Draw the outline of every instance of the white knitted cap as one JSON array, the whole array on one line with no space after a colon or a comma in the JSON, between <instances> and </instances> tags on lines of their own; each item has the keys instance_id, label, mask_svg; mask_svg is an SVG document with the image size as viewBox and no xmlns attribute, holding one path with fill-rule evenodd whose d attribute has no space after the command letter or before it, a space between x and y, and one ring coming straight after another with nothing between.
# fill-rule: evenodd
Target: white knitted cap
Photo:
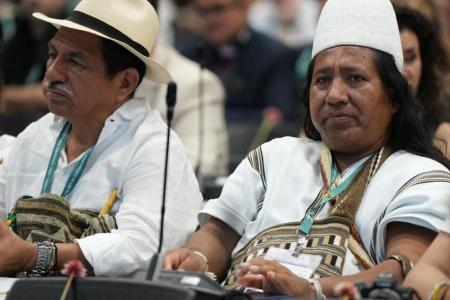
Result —
<instances>
[{"instance_id":1,"label":"white knitted cap","mask_svg":"<svg viewBox=\"0 0 450 300\"><path fill-rule=\"evenodd\" d=\"M316 30L312 53L313 58L322 51L337 46L342 46L346 45L355 46L363 46L379 50L390 54L394 57L396 65L400 72L403 70L403 56L399 31L394 10L389 0L328 0L325 5L321 13Z\"/></svg>"}]
</instances>

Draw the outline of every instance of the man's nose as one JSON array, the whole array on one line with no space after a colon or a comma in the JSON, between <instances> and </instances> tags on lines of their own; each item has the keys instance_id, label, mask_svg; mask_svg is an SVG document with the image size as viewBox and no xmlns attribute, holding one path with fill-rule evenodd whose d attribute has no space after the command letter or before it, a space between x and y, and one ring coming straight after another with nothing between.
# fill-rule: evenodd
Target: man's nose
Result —
<instances>
[{"instance_id":1,"label":"man's nose","mask_svg":"<svg viewBox=\"0 0 450 300\"><path fill-rule=\"evenodd\" d=\"M333 104L344 103L348 102L348 93L347 86L344 81L340 78L335 78L331 83L329 89L329 91L326 98L326 102L330 104Z\"/></svg>"},{"instance_id":2,"label":"man's nose","mask_svg":"<svg viewBox=\"0 0 450 300\"><path fill-rule=\"evenodd\" d=\"M45 79L50 82L56 81L61 82L65 82L67 78L67 74L66 65L63 60L62 60L58 57L52 60L50 60L47 64L47 69L45 75Z\"/></svg>"}]
</instances>

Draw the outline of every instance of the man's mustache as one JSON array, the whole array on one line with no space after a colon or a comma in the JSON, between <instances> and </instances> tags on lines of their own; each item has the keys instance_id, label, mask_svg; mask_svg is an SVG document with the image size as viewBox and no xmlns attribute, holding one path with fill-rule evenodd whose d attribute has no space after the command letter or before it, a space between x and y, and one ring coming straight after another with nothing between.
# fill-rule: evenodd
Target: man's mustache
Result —
<instances>
[{"instance_id":1,"label":"man's mustache","mask_svg":"<svg viewBox=\"0 0 450 300\"><path fill-rule=\"evenodd\" d=\"M73 95L72 91L63 84L59 82L50 82L46 84L46 90L55 90L62 93L68 97L73 97Z\"/></svg>"}]
</instances>

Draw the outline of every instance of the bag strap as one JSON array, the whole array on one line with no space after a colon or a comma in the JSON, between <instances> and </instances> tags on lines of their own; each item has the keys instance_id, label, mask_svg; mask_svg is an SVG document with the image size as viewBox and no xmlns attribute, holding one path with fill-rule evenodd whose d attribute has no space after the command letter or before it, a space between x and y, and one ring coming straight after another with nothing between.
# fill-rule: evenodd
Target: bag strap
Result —
<instances>
[{"instance_id":1,"label":"bag strap","mask_svg":"<svg viewBox=\"0 0 450 300\"><path fill-rule=\"evenodd\" d=\"M352 224L350 230L348 248L354 256L360 266L364 268L364 270L370 269L376 265L373 260L363 243L357 230L354 224Z\"/></svg>"},{"instance_id":2,"label":"bag strap","mask_svg":"<svg viewBox=\"0 0 450 300\"><path fill-rule=\"evenodd\" d=\"M436 170L432 170L434 171L429 171L421 173L415 176L406 182L395 194L391 199L376 221L372 231L372 241L370 249L370 253L372 258L377 262L376 255L376 250L377 238L376 240L379 225L381 221L385 216L391 204L396 197L404 191L413 186L420 184L434 182L446 182L450 183L450 174L446 171Z\"/></svg>"},{"instance_id":3,"label":"bag strap","mask_svg":"<svg viewBox=\"0 0 450 300\"><path fill-rule=\"evenodd\" d=\"M257 205L257 213L260 211L263 205L265 196L266 189L267 189L265 172L264 165L264 160L262 151L261 147L259 147L247 154L247 159L248 159L251 166L260 176L264 191Z\"/></svg>"}]
</instances>

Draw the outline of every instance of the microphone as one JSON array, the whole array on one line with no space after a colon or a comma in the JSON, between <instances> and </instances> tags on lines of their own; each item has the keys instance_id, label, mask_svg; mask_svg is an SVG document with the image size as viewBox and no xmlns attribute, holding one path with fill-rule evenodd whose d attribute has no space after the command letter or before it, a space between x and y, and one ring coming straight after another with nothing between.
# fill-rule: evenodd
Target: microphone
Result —
<instances>
[{"instance_id":1,"label":"microphone","mask_svg":"<svg viewBox=\"0 0 450 300\"><path fill-rule=\"evenodd\" d=\"M196 272L162 271L162 262L163 258L161 252L163 241L163 235L165 206L169 150L170 127L173 116L176 99L177 85L172 81L168 86L166 95L167 113L167 134L165 160L161 214L161 218L159 242L158 252L154 254L150 262L146 278L156 284L161 281L163 287L177 289L184 288L190 290L196 297L192 299L203 299L220 300L218 299L250 300L250 296L239 293L232 292L231 294L215 281L208 277L206 274ZM172 299L176 295L172 292L166 292L164 299ZM179 299L188 299L188 297L183 298L179 297Z\"/></svg>"},{"instance_id":2,"label":"microphone","mask_svg":"<svg viewBox=\"0 0 450 300\"><path fill-rule=\"evenodd\" d=\"M146 278L148 280L154 280L159 274L161 270L161 262L162 258L161 253L163 241L164 220L165 212L166 193L167 185L168 161L169 157L170 135L171 122L173 118L175 103L176 105L176 100L177 86L175 82L169 82L167 89L166 97L167 111L167 131L166 144L165 159L163 181L162 201L161 208L160 230L159 239L158 251L153 256L150 263Z\"/></svg>"},{"instance_id":3,"label":"microphone","mask_svg":"<svg viewBox=\"0 0 450 300\"><path fill-rule=\"evenodd\" d=\"M160 231L159 242L158 253L160 253L162 248L163 240L164 219L165 211L166 194L167 186L168 158L169 160L170 134L171 122L173 118L175 103L176 105L176 100L177 86L175 82L169 82L167 89L166 99L167 109L167 130L166 145L165 160L164 169L163 184L162 203L161 210Z\"/></svg>"}]
</instances>

